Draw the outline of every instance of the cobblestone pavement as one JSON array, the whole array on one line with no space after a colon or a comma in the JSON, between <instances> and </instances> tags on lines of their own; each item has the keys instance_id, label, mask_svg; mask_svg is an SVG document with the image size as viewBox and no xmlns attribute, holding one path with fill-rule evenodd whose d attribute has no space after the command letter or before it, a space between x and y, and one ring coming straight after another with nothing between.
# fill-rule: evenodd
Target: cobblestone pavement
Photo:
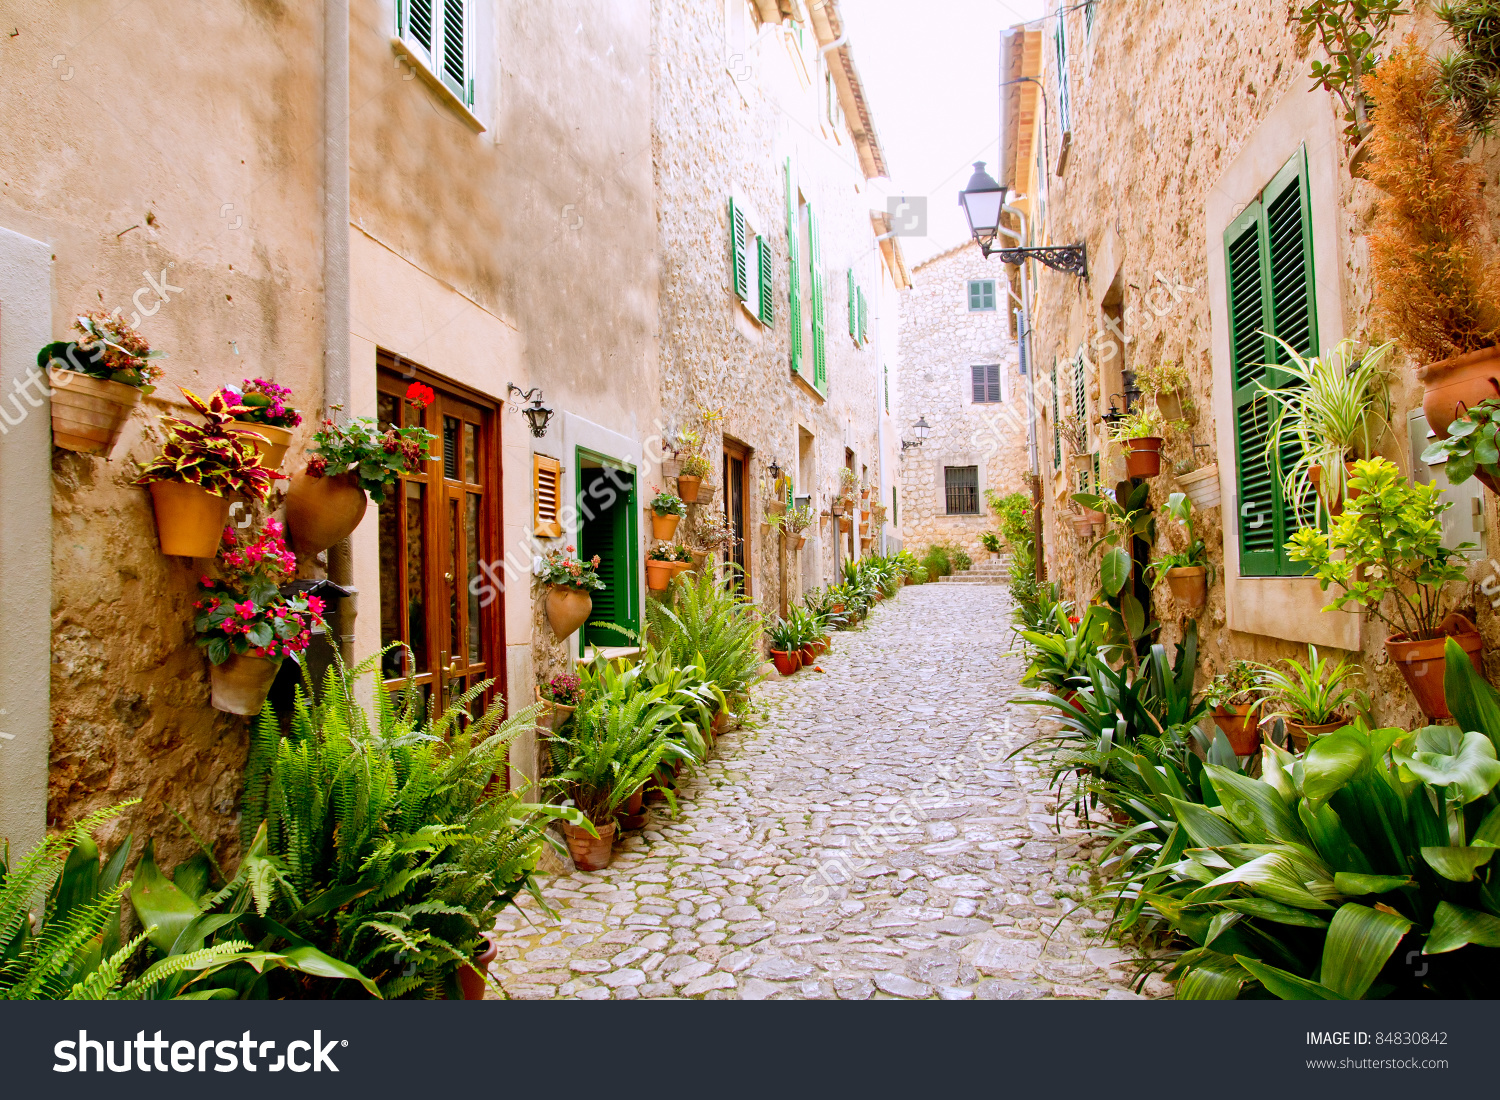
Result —
<instances>
[{"instance_id":1,"label":"cobblestone pavement","mask_svg":"<svg viewBox=\"0 0 1500 1100\"><path fill-rule=\"evenodd\" d=\"M492 971L512 998L942 998L946 999L1133 998L1122 952L1103 939L1104 921L1084 908L1055 924L1090 888L1092 842L1064 815L1060 835L1044 772L1011 750L1035 736L1036 711L1005 704L1023 669L1011 655L1007 589L989 584L910 587L878 607L863 629L839 634L820 667L756 689L753 727L726 734L712 759L684 786L676 821L657 809L643 831L620 842L608 871L547 876L542 891L561 919L550 919L530 897L500 917L501 953ZM1154 978L1146 992L1166 992Z\"/></svg>"}]
</instances>

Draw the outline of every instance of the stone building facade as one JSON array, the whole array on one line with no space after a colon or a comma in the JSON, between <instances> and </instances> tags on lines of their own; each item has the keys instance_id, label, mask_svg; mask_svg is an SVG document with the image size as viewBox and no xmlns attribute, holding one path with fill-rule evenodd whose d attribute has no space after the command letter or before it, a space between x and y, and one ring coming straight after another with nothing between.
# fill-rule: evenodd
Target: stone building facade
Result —
<instances>
[{"instance_id":1,"label":"stone building facade","mask_svg":"<svg viewBox=\"0 0 1500 1100\"><path fill-rule=\"evenodd\" d=\"M976 559L982 555L978 535L997 526L986 496L1028 490L1030 465L1027 420L1028 381L1021 371L1008 274L998 261L986 261L977 245L969 241L914 267L912 289L901 297L901 343L898 372L901 401L897 423L906 441L916 441L913 425L921 418L930 426L927 440L901 454L902 487L899 524L904 545L918 553L936 541L961 545Z\"/></svg>"},{"instance_id":2,"label":"stone building facade","mask_svg":"<svg viewBox=\"0 0 1500 1100\"><path fill-rule=\"evenodd\" d=\"M1198 613L1206 677L1238 657L1266 660L1307 655L1307 645L1354 654L1367 671L1378 722L1419 725L1420 713L1382 647L1386 628L1366 616L1320 610L1329 599L1314 579L1241 561L1241 533L1277 507L1274 498L1247 486L1240 464L1230 353L1226 244L1250 219L1300 204L1305 261L1296 274L1307 290L1304 318L1321 353L1346 336L1374 344L1366 235L1378 192L1350 171L1350 151L1332 94L1309 87L1311 62L1321 54L1300 34L1297 5L1234 5L1205 20L1199 6L1175 2L1054 6L1047 18L1007 33L1002 54L1002 185L1009 186L1033 245L1086 245L1086 280L1029 264L1038 382L1056 366L1061 409L1078 393L1106 490L1126 476L1118 449L1107 442L1100 415L1120 406L1131 372L1143 365L1177 362L1189 372L1193 412L1168 433L1163 474L1152 481L1151 505L1159 510L1184 473L1209 470L1221 500L1195 517L1216 567L1207 608ZM1086 601L1097 587L1097 558L1068 522L1075 477L1064 446L1061 464L1051 460L1055 408L1044 386L1036 407L1042 464L1046 558L1051 575L1074 600ZM1425 433L1412 363L1397 354L1393 428L1379 448L1403 470L1425 480L1433 475L1419 460ZM1468 487L1448 488L1440 474L1436 480L1456 502L1447 537L1480 545L1470 556L1475 581L1490 575L1486 540L1496 521L1494 499ZM1180 638L1187 616L1160 587L1153 608L1167 642ZM1432 42L1430 15L1398 18L1388 38L1392 46L1413 29ZM1500 639L1500 624L1484 600L1468 608L1492 648ZM1161 550L1183 548L1177 525L1159 520ZM1481 149L1488 178L1495 175L1494 153ZM1230 65L1203 65L1205 57L1233 58Z\"/></svg>"}]
</instances>

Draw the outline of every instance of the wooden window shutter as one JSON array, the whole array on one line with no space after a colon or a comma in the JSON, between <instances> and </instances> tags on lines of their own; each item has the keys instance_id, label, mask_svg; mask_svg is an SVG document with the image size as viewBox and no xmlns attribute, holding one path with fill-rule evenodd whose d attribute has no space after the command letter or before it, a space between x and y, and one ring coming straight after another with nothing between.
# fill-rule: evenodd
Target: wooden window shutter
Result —
<instances>
[{"instance_id":1,"label":"wooden window shutter","mask_svg":"<svg viewBox=\"0 0 1500 1100\"><path fill-rule=\"evenodd\" d=\"M827 340L826 323L826 295L825 278L822 267L820 233L817 219L810 205L808 209L810 255L809 260L809 276L811 280L812 306L812 330L814 369L813 384L820 392L827 393L827 372L826 349Z\"/></svg>"},{"instance_id":2,"label":"wooden window shutter","mask_svg":"<svg viewBox=\"0 0 1500 1100\"><path fill-rule=\"evenodd\" d=\"M972 402L981 403L986 400L986 393L985 366L976 365L971 368L972 380Z\"/></svg>"},{"instance_id":3,"label":"wooden window shutter","mask_svg":"<svg viewBox=\"0 0 1500 1100\"><path fill-rule=\"evenodd\" d=\"M796 188L792 173L791 159L787 157L784 168L786 217L789 263L788 293L789 297L789 343L792 370L799 374L804 373L803 328L801 289L800 230L798 222L798 209Z\"/></svg>"},{"instance_id":4,"label":"wooden window shutter","mask_svg":"<svg viewBox=\"0 0 1500 1100\"><path fill-rule=\"evenodd\" d=\"M987 400L991 403L998 403L1002 401L1000 367L997 363L986 366Z\"/></svg>"},{"instance_id":5,"label":"wooden window shutter","mask_svg":"<svg viewBox=\"0 0 1500 1100\"><path fill-rule=\"evenodd\" d=\"M758 276L759 318L761 324L769 328L774 325L774 289L771 247L763 236L756 236L756 245Z\"/></svg>"},{"instance_id":6,"label":"wooden window shutter","mask_svg":"<svg viewBox=\"0 0 1500 1100\"><path fill-rule=\"evenodd\" d=\"M563 532L560 521L561 489L561 463L557 459L542 455L533 455L534 530L534 536L548 538L560 538Z\"/></svg>"},{"instance_id":7,"label":"wooden window shutter","mask_svg":"<svg viewBox=\"0 0 1500 1100\"><path fill-rule=\"evenodd\" d=\"M435 51L439 75L445 85L467 106L472 107L474 103L473 84L471 6L470 0L441 0L442 10L441 38Z\"/></svg>"},{"instance_id":8,"label":"wooden window shutter","mask_svg":"<svg viewBox=\"0 0 1500 1100\"><path fill-rule=\"evenodd\" d=\"M1051 370L1052 416L1054 431L1054 469L1061 469L1062 463L1062 453L1060 427L1060 404L1058 392L1058 374L1057 365L1055 360Z\"/></svg>"},{"instance_id":9,"label":"wooden window shutter","mask_svg":"<svg viewBox=\"0 0 1500 1100\"><path fill-rule=\"evenodd\" d=\"M1085 361L1081 350L1073 365L1074 401L1074 413L1080 424L1087 424L1087 406Z\"/></svg>"},{"instance_id":10,"label":"wooden window shutter","mask_svg":"<svg viewBox=\"0 0 1500 1100\"><path fill-rule=\"evenodd\" d=\"M437 68L433 64L433 37L434 23L433 0L402 0L398 14L399 30L400 37L417 53L419 59L431 69Z\"/></svg>"},{"instance_id":11,"label":"wooden window shutter","mask_svg":"<svg viewBox=\"0 0 1500 1100\"><path fill-rule=\"evenodd\" d=\"M856 346L858 343L858 320L856 294L856 287L853 270L851 268L846 271L847 279L848 327L849 335L855 339Z\"/></svg>"},{"instance_id":12,"label":"wooden window shutter","mask_svg":"<svg viewBox=\"0 0 1500 1100\"><path fill-rule=\"evenodd\" d=\"M731 283L735 296L741 301L749 301L748 254L748 228L743 209L731 198L728 204L729 220Z\"/></svg>"},{"instance_id":13,"label":"wooden window shutter","mask_svg":"<svg viewBox=\"0 0 1500 1100\"><path fill-rule=\"evenodd\" d=\"M858 341L861 346L868 342L867 327L867 321L868 313L866 300L862 288L857 288L858 308Z\"/></svg>"}]
</instances>

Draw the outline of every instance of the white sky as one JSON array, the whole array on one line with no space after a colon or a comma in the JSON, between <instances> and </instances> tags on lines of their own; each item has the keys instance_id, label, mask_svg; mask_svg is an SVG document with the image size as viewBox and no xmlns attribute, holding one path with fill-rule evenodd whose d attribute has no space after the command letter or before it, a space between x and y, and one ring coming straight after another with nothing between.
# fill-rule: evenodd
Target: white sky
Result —
<instances>
[{"instance_id":1,"label":"white sky","mask_svg":"<svg viewBox=\"0 0 1500 1100\"><path fill-rule=\"evenodd\" d=\"M968 181L974 160L986 160L993 175L998 158L999 42L1002 29L1044 15L1045 0L877 0L840 0L839 7L891 173L891 194L928 196L928 237L902 237L901 245L908 263L913 265L966 239L970 235L956 196Z\"/></svg>"}]
</instances>

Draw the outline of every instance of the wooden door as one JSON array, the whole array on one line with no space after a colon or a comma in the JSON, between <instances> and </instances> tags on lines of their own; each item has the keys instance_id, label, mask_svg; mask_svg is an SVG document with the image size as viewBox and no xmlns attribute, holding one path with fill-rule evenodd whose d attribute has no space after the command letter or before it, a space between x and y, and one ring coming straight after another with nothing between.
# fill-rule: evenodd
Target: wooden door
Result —
<instances>
[{"instance_id":1,"label":"wooden door","mask_svg":"<svg viewBox=\"0 0 1500 1100\"><path fill-rule=\"evenodd\" d=\"M410 676L429 705L444 708L467 689L493 677L497 681L470 710L477 714L503 687L503 604L500 531L499 417L496 403L419 369L414 378L433 388L437 399L423 410L403 399L414 375L382 367L378 379L378 415L381 425L420 425L437 436L423 470L401 478L379 508L380 588L382 646L403 641L410 655L397 648L384 655L381 674L388 690L398 690Z\"/></svg>"},{"instance_id":2,"label":"wooden door","mask_svg":"<svg viewBox=\"0 0 1500 1100\"><path fill-rule=\"evenodd\" d=\"M747 519L748 497L749 451L744 445L727 438L724 441L723 464L723 477L726 518L730 531L738 541L726 552L726 559L739 567L731 571L737 584L745 595L750 595L751 581L749 569L750 556L748 544L749 530Z\"/></svg>"}]
</instances>

